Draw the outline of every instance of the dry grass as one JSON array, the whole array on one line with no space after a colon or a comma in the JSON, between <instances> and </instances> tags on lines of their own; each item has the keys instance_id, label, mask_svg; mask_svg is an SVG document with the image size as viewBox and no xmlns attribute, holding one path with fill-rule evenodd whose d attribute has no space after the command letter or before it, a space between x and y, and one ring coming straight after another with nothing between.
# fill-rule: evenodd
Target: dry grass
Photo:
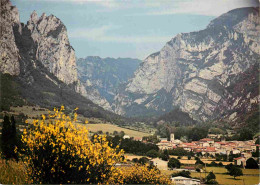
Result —
<instances>
[{"instance_id":1,"label":"dry grass","mask_svg":"<svg viewBox=\"0 0 260 185\"><path fill-rule=\"evenodd\" d=\"M259 176L244 176L236 177L236 179L235 180L232 176L224 174L215 174L216 176L216 180L217 180L219 184L229 185L229 184L246 185L259 184ZM205 173L191 173L191 176L194 177L200 177L200 174L202 178L205 178ZM206 175L208 174L207 172Z\"/></svg>"},{"instance_id":2,"label":"dry grass","mask_svg":"<svg viewBox=\"0 0 260 185\"><path fill-rule=\"evenodd\" d=\"M114 125L108 123L104 124L106 123L102 123L98 124L87 124L84 126L88 127L86 128L93 132L96 132L101 130L104 133L109 132L111 135L114 131L121 132L119 131L124 131L125 135L129 135L131 137L141 137L150 135L150 134L138 131L128 129L124 128Z\"/></svg>"},{"instance_id":3,"label":"dry grass","mask_svg":"<svg viewBox=\"0 0 260 185\"><path fill-rule=\"evenodd\" d=\"M248 185L259 184L260 182L259 176L256 176L259 174L259 170L257 169L242 169L244 174L244 176L236 177L236 179L235 180L232 176L225 174L228 171L223 167L208 167L206 168L207 172L206 173L202 172L202 173L195 172L191 172L191 175L192 177L205 178L205 176L207 176L210 171L212 171L214 172L216 176L216 180L217 180L219 184L227 185L231 184L244 185ZM173 173L178 172L175 170L161 170L162 173L169 176Z\"/></svg>"},{"instance_id":4,"label":"dry grass","mask_svg":"<svg viewBox=\"0 0 260 185\"><path fill-rule=\"evenodd\" d=\"M197 162L196 161L193 156L189 161L187 157L188 156L183 156L180 160L181 163L187 165L193 165ZM227 165L231 163L235 164L232 162L227 162L219 161L215 161L215 159L211 158L201 158L201 159L204 163L209 164L214 161L217 163L223 162L222 163L223 165ZM178 156L172 156L172 155L169 157L173 157L177 159Z\"/></svg>"},{"instance_id":5,"label":"dry grass","mask_svg":"<svg viewBox=\"0 0 260 185\"><path fill-rule=\"evenodd\" d=\"M26 184L26 170L24 166L21 162L9 161L5 161L7 160L0 159L0 183L3 184Z\"/></svg>"}]
</instances>

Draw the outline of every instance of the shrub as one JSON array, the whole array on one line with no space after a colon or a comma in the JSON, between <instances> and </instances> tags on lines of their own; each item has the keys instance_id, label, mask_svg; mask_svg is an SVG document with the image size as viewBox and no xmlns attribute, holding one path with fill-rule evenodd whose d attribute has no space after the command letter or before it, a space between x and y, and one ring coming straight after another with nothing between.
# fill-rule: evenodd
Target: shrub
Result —
<instances>
[{"instance_id":1,"label":"shrub","mask_svg":"<svg viewBox=\"0 0 260 185\"><path fill-rule=\"evenodd\" d=\"M204 163L205 162L201 161L198 157L195 163L195 165L201 164L204 165Z\"/></svg>"},{"instance_id":2,"label":"shrub","mask_svg":"<svg viewBox=\"0 0 260 185\"><path fill-rule=\"evenodd\" d=\"M242 170L238 167L233 165L233 167L232 165L229 169L228 167L228 173L229 175L234 177L234 179L238 176L242 176L243 174Z\"/></svg>"},{"instance_id":3,"label":"shrub","mask_svg":"<svg viewBox=\"0 0 260 185\"><path fill-rule=\"evenodd\" d=\"M168 167L171 169L176 168L180 168L181 164L179 160L174 158L170 158L169 162L168 163Z\"/></svg>"},{"instance_id":4,"label":"shrub","mask_svg":"<svg viewBox=\"0 0 260 185\"><path fill-rule=\"evenodd\" d=\"M206 180L206 182L208 182L212 180L215 180L216 178L215 174L212 172L211 172L207 175Z\"/></svg>"},{"instance_id":5,"label":"shrub","mask_svg":"<svg viewBox=\"0 0 260 185\"><path fill-rule=\"evenodd\" d=\"M218 182L214 179L212 179L208 181L207 180L206 184L218 184Z\"/></svg>"},{"instance_id":6,"label":"shrub","mask_svg":"<svg viewBox=\"0 0 260 185\"><path fill-rule=\"evenodd\" d=\"M253 158L249 158L246 162L246 164L245 168L250 169L258 169L259 168L257 163Z\"/></svg>"},{"instance_id":7,"label":"shrub","mask_svg":"<svg viewBox=\"0 0 260 185\"><path fill-rule=\"evenodd\" d=\"M149 162L149 159L145 157L141 157L138 161L139 163L143 165Z\"/></svg>"},{"instance_id":8,"label":"shrub","mask_svg":"<svg viewBox=\"0 0 260 185\"><path fill-rule=\"evenodd\" d=\"M183 170L183 171L175 173L172 174L172 177L182 176L183 177L191 178L190 174L192 174L188 171Z\"/></svg>"},{"instance_id":9,"label":"shrub","mask_svg":"<svg viewBox=\"0 0 260 185\"><path fill-rule=\"evenodd\" d=\"M55 114L50 116L47 120L43 114L41 121L37 120L33 120L33 127L24 130L22 137L22 141L25 146L22 157L25 164L26 164L31 181L30 183L61 184L70 183L105 183L116 174L118 174L119 169L113 166L115 163L123 161L122 157L123 151L118 150L118 147L114 149L109 146L105 136L95 136L93 143L88 137L88 131L82 126L75 126L74 123L77 118L77 114L75 112L73 121L69 116L67 116L63 113L64 107L62 106L60 110L54 108Z\"/></svg>"},{"instance_id":10,"label":"shrub","mask_svg":"<svg viewBox=\"0 0 260 185\"><path fill-rule=\"evenodd\" d=\"M171 183L169 178L168 177L161 174L159 170L155 167L153 167L146 165L137 165L137 164L127 169L123 170L119 173L112 177L108 183L111 184L115 183L134 184L169 184Z\"/></svg>"},{"instance_id":11,"label":"shrub","mask_svg":"<svg viewBox=\"0 0 260 185\"><path fill-rule=\"evenodd\" d=\"M158 156L158 152L156 150L152 149L153 150L149 150L146 154L148 157L155 158Z\"/></svg>"}]
</instances>

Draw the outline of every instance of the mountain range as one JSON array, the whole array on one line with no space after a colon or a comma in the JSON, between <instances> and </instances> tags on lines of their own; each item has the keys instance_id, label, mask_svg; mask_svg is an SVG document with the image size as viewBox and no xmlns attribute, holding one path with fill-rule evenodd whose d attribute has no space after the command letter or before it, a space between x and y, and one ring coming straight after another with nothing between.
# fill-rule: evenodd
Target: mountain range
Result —
<instances>
[{"instance_id":1,"label":"mountain range","mask_svg":"<svg viewBox=\"0 0 260 185\"><path fill-rule=\"evenodd\" d=\"M168 118L177 114L181 115L189 122L203 122L218 119L225 119L231 122L242 121L246 114L257 111L260 98L259 93L260 28L259 9L254 7L236 9L226 13L211 21L205 29L200 31L179 34L173 38L158 52L151 54L144 61L128 58L101 58L97 56L92 56L76 59L75 52L69 41L66 26L56 16L43 14L39 17L34 10L26 24L20 22L18 9L13 6L9 0L3 0L3 12L1 16L2 33L0 49L1 55L0 68L2 84L12 84L13 89L1 86L1 108L4 109L11 105L32 104L48 107L58 106L62 104L73 110L78 105L80 113L86 116L99 117L122 124L126 122L124 117L144 117L159 116L162 120L164 113ZM180 123L182 116L176 117Z\"/></svg>"}]
</instances>

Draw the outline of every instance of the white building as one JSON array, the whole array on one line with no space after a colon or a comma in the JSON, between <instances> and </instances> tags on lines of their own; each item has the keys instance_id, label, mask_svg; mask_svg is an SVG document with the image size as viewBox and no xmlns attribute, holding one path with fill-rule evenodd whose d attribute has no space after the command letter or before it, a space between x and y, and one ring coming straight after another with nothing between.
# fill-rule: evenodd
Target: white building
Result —
<instances>
[{"instance_id":1,"label":"white building","mask_svg":"<svg viewBox=\"0 0 260 185\"><path fill-rule=\"evenodd\" d=\"M173 184L176 185L199 185L201 184L199 179L195 179L183 177L182 176L178 176L176 177L172 177L171 179Z\"/></svg>"},{"instance_id":2,"label":"white building","mask_svg":"<svg viewBox=\"0 0 260 185\"><path fill-rule=\"evenodd\" d=\"M174 134L172 132L170 135L170 141L173 142L174 142L175 138L174 139Z\"/></svg>"}]
</instances>

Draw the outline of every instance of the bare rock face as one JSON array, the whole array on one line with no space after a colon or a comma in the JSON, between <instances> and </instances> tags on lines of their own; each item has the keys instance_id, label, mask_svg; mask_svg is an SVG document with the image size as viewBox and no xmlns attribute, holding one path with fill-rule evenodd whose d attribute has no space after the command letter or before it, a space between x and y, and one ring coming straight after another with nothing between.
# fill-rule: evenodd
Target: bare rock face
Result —
<instances>
[{"instance_id":1,"label":"bare rock face","mask_svg":"<svg viewBox=\"0 0 260 185\"><path fill-rule=\"evenodd\" d=\"M13 26L17 26L20 27L19 16L18 9L14 6L12 6L11 2L8 0L1 0L0 3L1 3L0 24L0 72L4 73L8 73L12 75L19 75L20 70L19 66L19 52L17 47L15 43L15 40L13 32Z\"/></svg>"},{"instance_id":2,"label":"bare rock face","mask_svg":"<svg viewBox=\"0 0 260 185\"><path fill-rule=\"evenodd\" d=\"M260 25L259 10L256 8L241 8L229 12L213 20L205 30L189 33L179 34L165 45L160 52L155 53L146 58L136 72L134 77L127 83L124 90L119 93L115 98L113 109L116 113L131 116L136 116L140 114L149 114L155 111L162 113L172 110L174 107L178 107L183 111L188 113L194 119L200 121L204 121L215 118L224 112L231 109L232 106L219 106L219 104L223 104L228 97L232 95L232 89L228 88L237 82L238 77L251 67L260 62ZM246 98L241 91L240 94L236 94L236 98ZM258 99L252 93L249 99Z\"/></svg>"},{"instance_id":3,"label":"bare rock face","mask_svg":"<svg viewBox=\"0 0 260 185\"><path fill-rule=\"evenodd\" d=\"M35 43L37 48L36 51L36 59L42 62L43 65L60 80L67 84L70 84L77 81L76 59L74 50L70 44L69 41L66 28L62 22L56 17L52 15L48 16L47 17L45 13L39 18L35 10L31 15L30 19L27 23L27 28L31 31L31 36Z\"/></svg>"},{"instance_id":4,"label":"bare rock face","mask_svg":"<svg viewBox=\"0 0 260 185\"><path fill-rule=\"evenodd\" d=\"M97 89L87 82L78 82L78 85L76 87L76 91L93 102L94 103L100 106L106 110L112 111L112 109L109 103L105 98L101 96L98 90L99 89Z\"/></svg>"}]
</instances>

